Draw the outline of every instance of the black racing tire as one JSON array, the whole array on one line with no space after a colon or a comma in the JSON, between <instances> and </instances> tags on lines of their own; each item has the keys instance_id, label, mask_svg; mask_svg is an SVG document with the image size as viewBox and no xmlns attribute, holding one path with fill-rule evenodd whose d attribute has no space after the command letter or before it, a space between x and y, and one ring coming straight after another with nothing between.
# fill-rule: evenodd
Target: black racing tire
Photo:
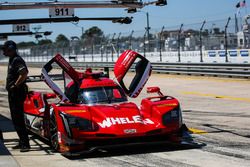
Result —
<instances>
[{"instance_id":1,"label":"black racing tire","mask_svg":"<svg viewBox=\"0 0 250 167\"><path fill-rule=\"evenodd\" d=\"M56 120L55 113L53 112L50 117L50 143L52 148L56 151L60 150L59 149L58 133L58 128Z\"/></svg>"}]
</instances>

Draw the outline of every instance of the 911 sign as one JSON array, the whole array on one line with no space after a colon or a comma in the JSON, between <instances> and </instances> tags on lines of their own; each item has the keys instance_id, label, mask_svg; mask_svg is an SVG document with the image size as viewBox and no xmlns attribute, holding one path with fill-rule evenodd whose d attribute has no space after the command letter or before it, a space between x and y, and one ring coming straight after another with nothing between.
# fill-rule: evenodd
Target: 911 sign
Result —
<instances>
[{"instance_id":1,"label":"911 sign","mask_svg":"<svg viewBox=\"0 0 250 167\"><path fill-rule=\"evenodd\" d=\"M55 17L70 16L74 16L74 8L50 8L49 11L49 16L51 17Z\"/></svg>"},{"instance_id":2,"label":"911 sign","mask_svg":"<svg viewBox=\"0 0 250 167\"><path fill-rule=\"evenodd\" d=\"M13 27L13 32L29 32L30 28L29 29L29 24L14 24Z\"/></svg>"}]
</instances>

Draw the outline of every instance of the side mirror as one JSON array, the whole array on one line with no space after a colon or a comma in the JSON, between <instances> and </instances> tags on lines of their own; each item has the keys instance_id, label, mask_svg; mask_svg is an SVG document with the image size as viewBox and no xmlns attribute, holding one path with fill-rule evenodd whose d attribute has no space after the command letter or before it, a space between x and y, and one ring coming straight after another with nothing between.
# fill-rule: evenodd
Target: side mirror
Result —
<instances>
[{"instance_id":1,"label":"side mirror","mask_svg":"<svg viewBox=\"0 0 250 167\"><path fill-rule=\"evenodd\" d=\"M44 96L45 99L52 99L57 97L56 94L52 93L46 93Z\"/></svg>"},{"instance_id":2,"label":"side mirror","mask_svg":"<svg viewBox=\"0 0 250 167\"><path fill-rule=\"evenodd\" d=\"M135 52L131 50L126 50L128 51L123 52L116 62L114 69L114 74L120 85L128 96L134 98L138 96L146 83L148 79L151 74L152 69L151 64L147 59L136 52ZM130 71L135 71L135 73L127 73Z\"/></svg>"},{"instance_id":3,"label":"side mirror","mask_svg":"<svg viewBox=\"0 0 250 167\"><path fill-rule=\"evenodd\" d=\"M161 90L160 89L159 87L147 87L147 93L157 93Z\"/></svg>"},{"instance_id":4,"label":"side mirror","mask_svg":"<svg viewBox=\"0 0 250 167\"><path fill-rule=\"evenodd\" d=\"M158 87L147 87L147 93L158 93L159 96L164 96L160 90L160 88Z\"/></svg>"}]
</instances>

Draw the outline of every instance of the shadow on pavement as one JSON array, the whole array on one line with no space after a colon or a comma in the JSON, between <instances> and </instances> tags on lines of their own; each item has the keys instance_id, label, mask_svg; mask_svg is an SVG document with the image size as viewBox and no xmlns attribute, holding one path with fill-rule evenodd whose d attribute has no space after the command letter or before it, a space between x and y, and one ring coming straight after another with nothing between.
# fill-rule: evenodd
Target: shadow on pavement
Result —
<instances>
[{"instance_id":1,"label":"shadow on pavement","mask_svg":"<svg viewBox=\"0 0 250 167\"><path fill-rule=\"evenodd\" d=\"M0 156L12 155L10 153L6 148L2 142L1 140L0 143Z\"/></svg>"},{"instance_id":2,"label":"shadow on pavement","mask_svg":"<svg viewBox=\"0 0 250 167\"><path fill-rule=\"evenodd\" d=\"M7 118L1 115L0 116L0 133L3 132L11 132L15 131L12 123L11 120L10 120ZM8 151L4 145L2 140L0 140L0 156L11 155L9 151ZM0 137L2 137L2 134L0 134Z\"/></svg>"},{"instance_id":3,"label":"shadow on pavement","mask_svg":"<svg viewBox=\"0 0 250 167\"><path fill-rule=\"evenodd\" d=\"M15 130L11 120L8 118L7 118L4 116L0 114L0 130L2 130L2 132L14 132Z\"/></svg>"},{"instance_id":4,"label":"shadow on pavement","mask_svg":"<svg viewBox=\"0 0 250 167\"><path fill-rule=\"evenodd\" d=\"M120 156L138 154L156 153L161 152L170 152L184 150L201 148L206 145L193 145L183 144L185 145L168 143L166 144L141 145L137 146L127 146L116 148L109 148L104 150L100 149L96 151L89 153L84 154L77 156L67 157L68 159L73 160L83 160L87 158L109 157L116 156ZM45 154L50 155L55 153L50 147L48 142L44 140L38 136L34 135L30 136L30 141L32 141L31 150L29 151L38 151L40 150L45 152ZM15 131L11 120L1 115L0 116L0 129L4 132L13 132ZM16 138L14 139L4 139L4 143L8 148L13 146L18 143L18 139ZM1 152L0 150L0 155L10 155L9 151L5 148L6 152ZM4 147L3 143L0 142L3 146ZM42 142L37 142L40 141Z\"/></svg>"},{"instance_id":5,"label":"shadow on pavement","mask_svg":"<svg viewBox=\"0 0 250 167\"><path fill-rule=\"evenodd\" d=\"M185 144L184 145L178 144L172 144L168 143L164 144L157 144L149 145L131 146L127 147L111 148L103 150L99 150L89 153L83 154L78 156L74 156L70 157L67 156L65 157L71 160L83 160L87 158L95 158L106 157L119 156L130 155L143 154L152 153L169 152L180 151L182 150L197 149L201 148L206 145L204 144L191 145Z\"/></svg>"},{"instance_id":6,"label":"shadow on pavement","mask_svg":"<svg viewBox=\"0 0 250 167\"><path fill-rule=\"evenodd\" d=\"M51 150L50 146L47 145L47 143L38 137L34 135L31 135L30 138L31 147L30 151L39 151L39 150L43 151L47 154L53 154ZM0 155L10 155L10 152L4 147L10 148L18 144L18 138L13 138L11 139L3 139L3 141L2 143L0 139ZM15 130L11 120L8 118L0 114L0 131L1 129L3 133L10 132L15 132ZM40 140L46 144L39 144L41 143L36 141L39 140Z\"/></svg>"}]
</instances>

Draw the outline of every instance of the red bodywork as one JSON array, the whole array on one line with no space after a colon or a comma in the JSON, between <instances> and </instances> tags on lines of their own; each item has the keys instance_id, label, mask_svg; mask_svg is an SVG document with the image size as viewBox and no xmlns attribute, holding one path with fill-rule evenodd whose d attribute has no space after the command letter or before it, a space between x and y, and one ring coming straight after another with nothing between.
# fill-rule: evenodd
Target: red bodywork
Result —
<instances>
[{"instance_id":1,"label":"red bodywork","mask_svg":"<svg viewBox=\"0 0 250 167\"><path fill-rule=\"evenodd\" d=\"M139 106L132 102L127 102L127 96L136 97L142 89L151 73L151 66L147 60L136 52L130 51L125 51L118 60L114 68L114 72L118 81L118 83L102 75L102 73L94 73L89 69L82 73L75 71L60 55L56 55L51 61L44 66L42 74L44 80L55 93L45 93L33 91L29 93L25 102L26 124L29 130L49 140L54 148L63 153L89 151L95 148L103 147L113 145L144 142L154 142L160 140L164 140L168 137L178 133L182 125L182 119L180 105L177 99L172 97L163 95L158 87L152 87L148 88L148 93L159 93L154 97L144 98ZM52 63L57 63L63 70L71 80L66 84L64 94L59 94L64 91L58 91L58 87L48 79L50 75L46 74L52 69ZM122 81L137 57L144 63L142 74L136 69L136 75L130 86L126 87ZM52 102L56 101L57 97L61 98L59 102Z\"/></svg>"}]
</instances>

